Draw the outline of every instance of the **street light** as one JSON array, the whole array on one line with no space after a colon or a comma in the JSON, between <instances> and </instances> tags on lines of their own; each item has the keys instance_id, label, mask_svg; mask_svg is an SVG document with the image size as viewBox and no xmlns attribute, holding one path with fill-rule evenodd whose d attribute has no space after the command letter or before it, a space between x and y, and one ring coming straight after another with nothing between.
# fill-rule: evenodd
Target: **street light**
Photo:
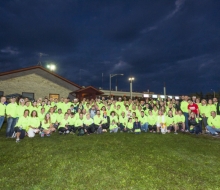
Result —
<instances>
[{"instance_id":1,"label":"street light","mask_svg":"<svg viewBox=\"0 0 220 190\"><path fill-rule=\"evenodd\" d=\"M213 90L214 97L215 99L215 90L211 89L212 92Z\"/></svg>"},{"instance_id":2,"label":"street light","mask_svg":"<svg viewBox=\"0 0 220 190\"><path fill-rule=\"evenodd\" d=\"M125 74L110 74L110 97L111 95L111 79L112 77L120 75L123 76Z\"/></svg>"},{"instance_id":3,"label":"street light","mask_svg":"<svg viewBox=\"0 0 220 190\"><path fill-rule=\"evenodd\" d=\"M46 66L48 67L47 68L51 70L51 71L55 71L56 70L56 66L54 64L50 64Z\"/></svg>"},{"instance_id":4,"label":"street light","mask_svg":"<svg viewBox=\"0 0 220 190\"><path fill-rule=\"evenodd\" d=\"M128 80L130 81L130 99L132 99L132 80L133 82L135 78L134 77L130 77Z\"/></svg>"}]
</instances>

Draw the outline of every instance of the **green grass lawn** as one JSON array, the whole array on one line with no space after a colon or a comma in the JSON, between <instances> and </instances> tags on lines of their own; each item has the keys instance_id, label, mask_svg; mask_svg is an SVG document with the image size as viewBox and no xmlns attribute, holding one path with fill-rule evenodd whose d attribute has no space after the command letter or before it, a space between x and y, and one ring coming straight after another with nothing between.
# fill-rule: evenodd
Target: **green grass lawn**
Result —
<instances>
[{"instance_id":1,"label":"green grass lawn","mask_svg":"<svg viewBox=\"0 0 220 190\"><path fill-rule=\"evenodd\" d=\"M50 137L46 137L42 138L38 135L32 139L27 137L19 143L15 143L15 139L6 139L5 136L5 124L0 132L0 190L11 189L31 189L35 190L42 189L109 189L113 190L118 189L204 189L220 189L220 139L204 136L198 136L186 134L168 134L164 135L160 134L151 134L147 133L138 135L121 133L113 134L106 133L99 135L95 134L88 136L79 137L71 134L65 135L54 134Z\"/></svg>"}]
</instances>

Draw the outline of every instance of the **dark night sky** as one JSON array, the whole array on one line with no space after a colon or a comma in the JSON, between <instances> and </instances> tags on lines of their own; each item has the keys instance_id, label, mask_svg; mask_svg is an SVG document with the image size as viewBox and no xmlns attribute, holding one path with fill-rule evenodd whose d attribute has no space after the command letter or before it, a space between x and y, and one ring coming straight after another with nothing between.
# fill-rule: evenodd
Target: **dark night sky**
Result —
<instances>
[{"instance_id":1,"label":"dark night sky","mask_svg":"<svg viewBox=\"0 0 220 190\"><path fill-rule=\"evenodd\" d=\"M121 73L125 75L118 77L118 90L129 90L128 76L134 76L136 80L132 83L134 91L144 91L148 89L157 93L163 93L163 83L166 82L167 94L187 94L198 91L208 92L212 89L219 91L220 85L220 0L123 0L39 0L35 1L25 0L0 0L0 58L1 72L37 65L40 53L42 54L41 61L44 66L49 63L54 63L57 67L56 73L78 84L86 86L91 85L98 87L102 87L102 72L104 81L103 85L104 89L109 89L109 74ZM112 80L112 87L116 82L116 76Z\"/></svg>"}]
</instances>

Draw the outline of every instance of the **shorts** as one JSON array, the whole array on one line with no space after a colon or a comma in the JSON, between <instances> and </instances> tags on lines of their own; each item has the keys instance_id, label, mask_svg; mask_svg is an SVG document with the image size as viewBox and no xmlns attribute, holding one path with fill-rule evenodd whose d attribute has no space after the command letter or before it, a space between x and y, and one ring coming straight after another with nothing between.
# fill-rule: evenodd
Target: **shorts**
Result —
<instances>
[{"instance_id":1,"label":"shorts","mask_svg":"<svg viewBox=\"0 0 220 190\"><path fill-rule=\"evenodd\" d=\"M28 131L28 137L34 137L36 132L38 131L38 129L34 129L30 128Z\"/></svg>"},{"instance_id":2,"label":"shorts","mask_svg":"<svg viewBox=\"0 0 220 190\"><path fill-rule=\"evenodd\" d=\"M23 129L19 127L15 127L14 130L16 133L19 132L20 132L20 137L18 138L23 139L25 137L26 131Z\"/></svg>"}]
</instances>

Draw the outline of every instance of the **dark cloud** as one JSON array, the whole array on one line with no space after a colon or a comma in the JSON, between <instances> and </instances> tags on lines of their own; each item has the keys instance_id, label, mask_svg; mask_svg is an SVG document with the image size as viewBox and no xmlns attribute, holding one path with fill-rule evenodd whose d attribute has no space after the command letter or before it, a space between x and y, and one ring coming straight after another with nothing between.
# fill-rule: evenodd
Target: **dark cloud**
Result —
<instances>
[{"instance_id":1,"label":"dark cloud","mask_svg":"<svg viewBox=\"0 0 220 190\"><path fill-rule=\"evenodd\" d=\"M170 0L148 1L136 0L120 1L114 0L110 1L84 0L42 0L34 1L6 0L0 2L0 64L3 71L36 65L40 59L44 66L52 62L57 65L57 73L81 85L109 88L109 73L121 73L125 75L112 78L112 87L118 82L118 89L129 90L128 76L135 76L134 91L144 91L148 90L161 93L165 81L168 93L173 94L181 94L199 91L207 92L212 88L218 91L220 87L219 82L220 25L219 21L220 15L220 2L207 0Z\"/></svg>"}]
</instances>

